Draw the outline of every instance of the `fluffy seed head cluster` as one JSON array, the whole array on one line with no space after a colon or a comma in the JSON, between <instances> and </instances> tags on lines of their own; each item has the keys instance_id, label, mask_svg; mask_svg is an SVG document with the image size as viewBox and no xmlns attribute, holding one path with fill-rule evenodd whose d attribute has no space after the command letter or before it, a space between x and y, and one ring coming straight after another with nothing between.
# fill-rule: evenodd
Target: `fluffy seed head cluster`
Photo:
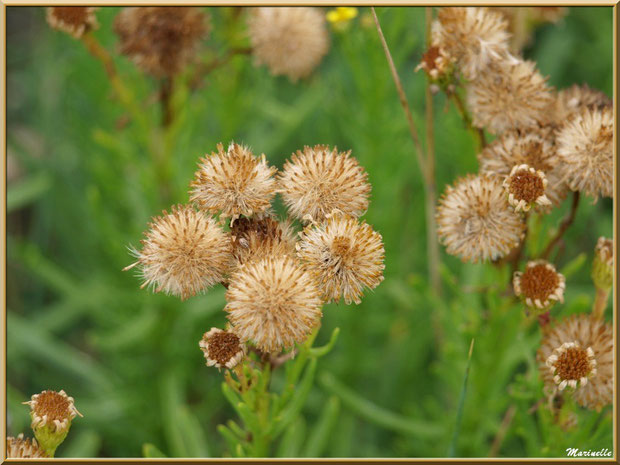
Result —
<instances>
[{"instance_id":1,"label":"fluffy seed head cluster","mask_svg":"<svg viewBox=\"0 0 620 465\"><path fill-rule=\"evenodd\" d=\"M324 16L319 9L308 7L260 7L252 9L248 21L248 25L252 51L256 64L267 66L272 75L286 75L293 81L308 76L318 65L327 52L329 45L329 39Z\"/></svg>"},{"instance_id":2,"label":"fluffy seed head cluster","mask_svg":"<svg viewBox=\"0 0 620 465\"><path fill-rule=\"evenodd\" d=\"M28 438L24 439L23 434L19 434L17 438L13 437L7 437L6 444L6 452L7 458L47 458L48 456L38 444L36 440Z\"/></svg>"},{"instance_id":3,"label":"fluffy seed head cluster","mask_svg":"<svg viewBox=\"0 0 620 465\"><path fill-rule=\"evenodd\" d=\"M456 181L455 186L448 186L440 200L436 217L438 225L438 236L449 254L459 256L464 261L475 262L490 260L495 260L504 256L520 243L524 234L524 224L521 216L510 207L500 178L496 176L479 176L469 175Z\"/></svg>"},{"instance_id":4,"label":"fluffy seed head cluster","mask_svg":"<svg viewBox=\"0 0 620 465\"><path fill-rule=\"evenodd\" d=\"M49 25L53 28L64 32L77 39L81 38L84 34L91 30L96 29L98 25L95 14L97 7L84 7L65 6L61 7L48 7L46 13L46 19Z\"/></svg>"},{"instance_id":5,"label":"fluffy seed head cluster","mask_svg":"<svg viewBox=\"0 0 620 465\"><path fill-rule=\"evenodd\" d=\"M540 371L546 385L552 390L559 389L563 382L575 389L570 392L579 405L592 409L598 409L611 403L613 399L613 361L614 357L613 336L612 326L583 314L573 315L561 321L545 332L537 355Z\"/></svg>"},{"instance_id":6,"label":"fluffy seed head cluster","mask_svg":"<svg viewBox=\"0 0 620 465\"><path fill-rule=\"evenodd\" d=\"M201 159L193 180L191 184L190 200L197 203L200 208L215 214L220 213L222 217L235 219L242 215L249 216L264 212L270 207L272 198L275 194L276 188L276 182L273 176L277 169L268 165L264 154L259 157L255 156L248 148L233 142L225 152L222 144L217 144L217 151Z\"/></svg>"},{"instance_id":7,"label":"fluffy seed head cluster","mask_svg":"<svg viewBox=\"0 0 620 465\"><path fill-rule=\"evenodd\" d=\"M547 121L550 107L553 102L552 90L547 86L546 81L535 68L535 63L512 57L490 64L486 71L468 85L467 92L467 100L473 116L473 124L478 127L485 127L490 133L498 134L510 129L531 127Z\"/></svg>"},{"instance_id":8,"label":"fluffy seed head cluster","mask_svg":"<svg viewBox=\"0 0 620 465\"><path fill-rule=\"evenodd\" d=\"M510 174L504 181L503 185L507 192L510 205L514 207L516 211L528 211L534 205L538 205L547 206L552 204L545 194L546 187L548 182L544 173L525 164L514 166Z\"/></svg>"},{"instance_id":9,"label":"fluffy seed head cluster","mask_svg":"<svg viewBox=\"0 0 620 465\"><path fill-rule=\"evenodd\" d=\"M558 273L553 265L543 260L529 261L524 272L515 272L513 280L513 284L515 295L522 298L528 307L540 311L548 310L556 301L563 302L563 298L565 286L565 278L562 274Z\"/></svg>"},{"instance_id":10,"label":"fluffy seed head cluster","mask_svg":"<svg viewBox=\"0 0 620 465\"><path fill-rule=\"evenodd\" d=\"M556 124L561 125L579 114L584 110L590 107L596 107L607 106L612 104L611 100L603 92L590 88L587 84L579 85L575 84L568 88L559 91L556 96L553 120Z\"/></svg>"},{"instance_id":11,"label":"fluffy seed head cluster","mask_svg":"<svg viewBox=\"0 0 620 465\"><path fill-rule=\"evenodd\" d=\"M453 66L454 59L443 49L438 46L431 46L423 55L420 64L415 69L416 72L423 69L431 79L436 80L443 76L448 75Z\"/></svg>"},{"instance_id":12,"label":"fluffy seed head cluster","mask_svg":"<svg viewBox=\"0 0 620 465\"><path fill-rule=\"evenodd\" d=\"M297 151L285 164L279 176L279 188L285 204L292 215L300 219L320 222L335 210L353 216L358 217L365 213L368 207L368 199L371 187L367 180L367 174L354 157L350 157L350 152L338 152L336 146L332 149L324 145L317 145L313 147L306 146L303 151Z\"/></svg>"},{"instance_id":13,"label":"fluffy seed head cluster","mask_svg":"<svg viewBox=\"0 0 620 465\"><path fill-rule=\"evenodd\" d=\"M503 58L508 53L508 42L507 23L501 14L492 11L487 8L471 7L448 7L439 9L437 20L432 23L432 45L444 50L446 54L456 60L460 70L466 79L474 81L490 62Z\"/></svg>"},{"instance_id":14,"label":"fluffy seed head cluster","mask_svg":"<svg viewBox=\"0 0 620 465\"><path fill-rule=\"evenodd\" d=\"M203 350L204 356L207 361L207 366L215 366L218 368L226 367L225 368L231 369L241 362L245 355L245 347L241 344L238 336L231 332L222 330L218 328L212 328L204 334L198 346Z\"/></svg>"},{"instance_id":15,"label":"fluffy seed head cluster","mask_svg":"<svg viewBox=\"0 0 620 465\"><path fill-rule=\"evenodd\" d=\"M41 427L48 426L54 431L58 432L67 431L72 420L77 415L82 416L76 408L74 404L74 399L66 394L64 390L58 392L49 390L45 390L38 394L33 395L30 401L24 403L30 406L32 422L31 427L35 430Z\"/></svg>"},{"instance_id":16,"label":"fluffy seed head cluster","mask_svg":"<svg viewBox=\"0 0 620 465\"><path fill-rule=\"evenodd\" d=\"M607 197L613 197L613 141L614 123L612 106L586 108L578 115L566 123L559 131L557 137L557 151L560 161L561 172L569 187L574 191L579 191L596 199L600 196Z\"/></svg>"},{"instance_id":17,"label":"fluffy seed head cluster","mask_svg":"<svg viewBox=\"0 0 620 465\"><path fill-rule=\"evenodd\" d=\"M360 303L364 289L374 289L383 281L384 249L381 236L364 222L360 223L356 218L335 214L319 225L310 226L305 229L297 248L298 257L317 278L323 298L326 302L339 301L342 296L348 305L352 302Z\"/></svg>"},{"instance_id":18,"label":"fluffy seed head cluster","mask_svg":"<svg viewBox=\"0 0 620 465\"><path fill-rule=\"evenodd\" d=\"M509 175L514 166L524 164L538 171L544 172L548 182L545 189L545 194L554 206L558 206L566 197L568 189L559 172L553 129L548 126L533 130L522 131L514 130L505 132L482 150L478 156L481 174L495 174L504 177ZM536 210L548 210L545 206L537 205Z\"/></svg>"},{"instance_id":19,"label":"fluffy seed head cluster","mask_svg":"<svg viewBox=\"0 0 620 465\"><path fill-rule=\"evenodd\" d=\"M114 23L114 29L120 40L120 50L122 54L126 55L144 72L157 77L171 76L179 73L182 69L193 61L199 41L208 34L208 16L199 9L191 7L129 7L123 9L116 17Z\"/></svg>"},{"instance_id":20,"label":"fluffy seed head cluster","mask_svg":"<svg viewBox=\"0 0 620 465\"><path fill-rule=\"evenodd\" d=\"M588 377L596 375L596 362L593 351L591 347L583 348L579 346L576 342L566 342L554 350L552 354L546 359L546 364L549 369L555 383L557 384L560 391L564 390L568 386L575 389L580 385L582 386L588 383Z\"/></svg>"},{"instance_id":21,"label":"fluffy seed head cluster","mask_svg":"<svg viewBox=\"0 0 620 465\"><path fill-rule=\"evenodd\" d=\"M595 248L594 258L592 268L592 278L596 287L600 289L607 290L611 289L613 282L613 274L614 270L613 263L613 240L604 237L600 237Z\"/></svg>"},{"instance_id":22,"label":"fluffy seed head cluster","mask_svg":"<svg viewBox=\"0 0 620 465\"><path fill-rule=\"evenodd\" d=\"M265 352L276 352L302 342L306 339L317 325L322 315L319 291L312 275L289 256L268 258L243 265L231 276L230 285L226 294L227 304L225 308L234 333L244 342L251 341L259 349Z\"/></svg>"},{"instance_id":23,"label":"fluffy seed head cluster","mask_svg":"<svg viewBox=\"0 0 620 465\"><path fill-rule=\"evenodd\" d=\"M230 238L218 225L214 219L190 206L177 205L172 207L171 214L164 211L162 215L153 219L142 243L142 250L133 252L139 260L126 268L126 270L138 265L144 282L142 287L153 285L155 292L164 292L185 299L203 291L222 280L230 265L231 259L231 249Z\"/></svg>"},{"instance_id":24,"label":"fluffy seed head cluster","mask_svg":"<svg viewBox=\"0 0 620 465\"><path fill-rule=\"evenodd\" d=\"M288 221L284 222L280 222L275 219L268 216L263 217L245 218L240 218L234 222L231 228L231 237L233 249L233 256L237 265L241 265L247 262L261 260L271 256L294 255L295 251L295 239L292 227Z\"/></svg>"}]
</instances>

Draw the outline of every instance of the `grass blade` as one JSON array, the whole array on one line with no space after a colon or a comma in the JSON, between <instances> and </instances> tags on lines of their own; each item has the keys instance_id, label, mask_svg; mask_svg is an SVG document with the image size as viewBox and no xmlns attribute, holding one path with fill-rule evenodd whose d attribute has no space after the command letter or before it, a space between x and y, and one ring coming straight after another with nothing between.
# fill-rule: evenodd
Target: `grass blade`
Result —
<instances>
[{"instance_id":1,"label":"grass blade","mask_svg":"<svg viewBox=\"0 0 620 465\"><path fill-rule=\"evenodd\" d=\"M467 392L468 381L472 355L474 346L474 339L472 339L469 350L467 362L460 395L454 431L448 451L448 457L455 457L456 446L458 439L462 422L462 417L464 404Z\"/></svg>"}]
</instances>

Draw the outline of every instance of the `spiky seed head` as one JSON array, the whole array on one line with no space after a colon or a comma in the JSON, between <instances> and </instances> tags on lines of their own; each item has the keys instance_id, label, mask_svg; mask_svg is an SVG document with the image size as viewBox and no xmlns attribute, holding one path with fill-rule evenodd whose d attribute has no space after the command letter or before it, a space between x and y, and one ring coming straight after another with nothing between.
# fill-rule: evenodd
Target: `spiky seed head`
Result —
<instances>
[{"instance_id":1,"label":"spiky seed head","mask_svg":"<svg viewBox=\"0 0 620 465\"><path fill-rule=\"evenodd\" d=\"M114 29L120 40L120 52L130 58L143 72L158 77L169 77L177 74L195 60L196 54L200 42L209 32L209 16L198 8L190 7L126 7L116 17L114 23Z\"/></svg>"},{"instance_id":2,"label":"spiky seed head","mask_svg":"<svg viewBox=\"0 0 620 465\"><path fill-rule=\"evenodd\" d=\"M226 151L221 143L217 145L217 151L200 159L199 168L196 172L190 188L190 200L196 203L200 208L215 214L220 213L222 217L236 219L242 215L249 216L265 212L270 208L271 202L276 190L276 182L273 177L277 169L268 165L264 153L259 157L254 155L249 148L232 142Z\"/></svg>"},{"instance_id":3,"label":"spiky seed head","mask_svg":"<svg viewBox=\"0 0 620 465\"><path fill-rule=\"evenodd\" d=\"M506 131L483 149L478 156L480 172L484 174L496 174L502 177L509 176L514 166L525 164L538 171L544 172L548 182L545 189L545 194L554 206L559 206L566 197L569 189L562 180L558 166L558 158L556 152L554 130L550 125L525 131L517 130ZM536 211L548 211L550 207L542 205L536 205Z\"/></svg>"},{"instance_id":4,"label":"spiky seed head","mask_svg":"<svg viewBox=\"0 0 620 465\"><path fill-rule=\"evenodd\" d=\"M466 79L475 80L491 62L502 59L508 52L508 23L501 14L482 7L444 7L439 10L437 20L433 22L431 45L441 49L456 62L459 69Z\"/></svg>"},{"instance_id":5,"label":"spiky seed head","mask_svg":"<svg viewBox=\"0 0 620 465\"><path fill-rule=\"evenodd\" d=\"M273 76L284 75L294 82L309 75L318 65L328 50L329 40L324 16L318 8L304 7L259 7L251 10L248 22L248 29L254 60L257 65L266 65Z\"/></svg>"},{"instance_id":6,"label":"spiky seed head","mask_svg":"<svg viewBox=\"0 0 620 465\"><path fill-rule=\"evenodd\" d=\"M614 270L613 263L614 259L613 252L613 240L604 237L600 237L597 242L594 253L594 258L592 268L592 278L596 287L600 289L608 291L612 288L613 282L613 276Z\"/></svg>"},{"instance_id":7,"label":"spiky seed head","mask_svg":"<svg viewBox=\"0 0 620 465\"><path fill-rule=\"evenodd\" d=\"M384 259L384 248L381 235L373 230L369 225L349 216L336 214L317 225L309 226L305 229L297 246L298 257L317 278L323 298L326 302L339 301L342 297L347 304L354 302L359 305L364 289L375 289L383 281Z\"/></svg>"},{"instance_id":8,"label":"spiky seed head","mask_svg":"<svg viewBox=\"0 0 620 465\"><path fill-rule=\"evenodd\" d=\"M242 361L245 355L245 347L234 333L217 328L212 328L205 333L199 343L199 348L203 351L207 366L216 366L218 369L224 367L229 369L233 368Z\"/></svg>"},{"instance_id":9,"label":"spiky seed head","mask_svg":"<svg viewBox=\"0 0 620 465\"><path fill-rule=\"evenodd\" d=\"M248 218L238 218L231 227L231 238L235 267L251 261L261 260L267 257L272 257L284 255L294 255L296 238L290 221L280 222L270 216Z\"/></svg>"},{"instance_id":10,"label":"spiky seed head","mask_svg":"<svg viewBox=\"0 0 620 465\"><path fill-rule=\"evenodd\" d=\"M576 116L589 107L597 107L611 105L612 101L603 92L590 88L587 84L579 85L575 84L568 88L558 91L555 98L555 109L553 117L553 122L558 125L562 125L569 120Z\"/></svg>"},{"instance_id":11,"label":"spiky seed head","mask_svg":"<svg viewBox=\"0 0 620 465\"><path fill-rule=\"evenodd\" d=\"M547 85L545 80L535 68L535 62L521 60L514 57L509 58L492 63L487 70L467 86L467 101L473 116L473 124L478 127L483 127L493 134L499 134L509 129L534 127L548 120L553 98L551 90Z\"/></svg>"},{"instance_id":12,"label":"spiky seed head","mask_svg":"<svg viewBox=\"0 0 620 465\"><path fill-rule=\"evenodd\" d=\"M568 387L575 389L588 383L588 378L596 374L596 362L593 351L591 347L583 348L576 342L567 342L554 349L553 353L547 358L546 362L554 381L558 385L558 389L561 391Z\"/></svg>"},{"instance_id":13,"label":"spiky seed head","mask_svg":"<svg viewBox=\"0 0 620 465\"><path fill-rule=\"evenodd\" d=\"M557 134L557 149L560 171L571 190L581 192L596 199L600 196L607 197L613 197L613 177L614 172L613 155L613 143L614 123L612 106L588 107L564 125Z\"/></svg>"},{"instance_id":14,"label":"spiky seed head","mask_svg":"<svg viewBox=\"0 0 620 465\"><path fill-rule=\"evenodd\" d=\"M469 175L456 181L454 186L448 186L440 200L436 215L439 239L445 246L448 253L459 257L464 261L475 262L499 259L508 254L523 239L525 226L522 217L511 208L499 177L486 175Z\"/></svg>"},{"instance_id":15,"label":"spiky seed head","mask_svg":"<svg viewBox=\"0 0 620 465\"><path fill-rule=\"evenodd\" d=\"M516 212L521 211L528 212L533 205L548 206L552 204L545 194L547 183L546 175L541 171L528 166L527 164L515 165L510 174L504 181L503 185L508 195L510 205L514 207Z\"/></svg>"},{"instance_id":16,"label":"spiky seed head","mask_svg":"<svg viewBox=\"0 0 620 465\"><path fill-rule=\"evenodd\" d=\"M213 285L222 281L231 264L231 248L230 239L213 218L187 205L172 206L171 213L163 212L162 216L155 217L149 225L140 251L134 250L134 254L138 259L134 264L127 266L125 270L138 266L143 280L142 287L152 286L155 292L162 292L180 297L183 300L202 292Z\"/></svg>"},{"instance_id":17,"label":"spiky seed head","mask_svg":"<svg viewBox=\"0 0 620 465\"><path fill-rule=\"evenodd\" d=\"M226 296L227 304L225 308L233 331L242 342L251 342L261 351L271 353L291 347L295 344L304 342L319 322L322 315L320 294L314 277L293 258L289 256L280 256L247 263L241 266L231 275L229 287Z\"/></svg>"},{"instance_id":18,"label":"spiky seed head","mask_svg":"<svg viewBox=\"0 0 620 465\"><path fill-rule=\"evenodd\" d=\"M564 380L568 386L570 380L577 381L577 376L585 374L587 381L582 383L582 375L578 382L571 383L575 387L569 391L579 405L592 409L599 409L613 402L614 383L613 379L614 363L614 347L612 326L585 314L577 314L561 320L544 332L540 348L537 352L537 358L541 375L547 387L553 391L559 390L560 385ZM560 362L560 354L556 350L568 343L576 344L573 348L579 348L579 352L567 355ZM559 368L563 369L564 377L560 377L559 381L554 377L560 373ZM548 363L551 357L551 366L557 366L556 371L552 372ZM551 356L558 354L557 361ZM564 346L563 354L568 346Z\"/></svg>"},{"instance_id":19,"label":"spiky seed head","mask_svg":"<svg viewBox=\"0 0 620 465\"><path fill-rule=\"evenodd\" d=\"M99 7L87 7L63 6L61 7L48 7L46 11L46 19L49 25L53 28L64 32L79 40L86 32L98 28L98 23L95 14Z\"/></svg>"},{"instance_id":20,"label":"spiky seed head","mask_svg":"<svg viewBox=\"0 0 620 465\"><path fill-rule=\"evenodd\" d=\"M6 450L7 458L47 458L48 456L42 448L38 444L36 440L28 438L24 439L23 433L21 433L16 437L7 437L6 442Z\"/></svg>"},{"instance_id":21,"label":"spiky seed head","mask_svg":"<svg viewBox=\"0 0 620 465\"><path fill-rule=\"evenodd\" d=\"M565 278L562 274L558 273L553 265L543 260L535 260L527 263L526 268L524 272L515 272L513 279L513 284L515 295L522 298L526 305L530 308L542 313L550 308L557 301L562 302L565 288Z\"/></svg>"},{"instance_id":22,"label":"spiky seed head","mask_svg":"<svg viewBox=\"0 0 620 465\"><path fill-rule=\"evenodd\" d=\"M358 217L365 213L368 206L371 187L367 180L368 175L355 158L350 156L351 151L339 152L336 147L332 149L325 145L317 145L313 147L304 146L303 151L298 151L294 154L285 163L282 171L279 175L279 189L290 214L300 219L320 222L335 210L353 216Z\"/></svg>"}]
</instances>

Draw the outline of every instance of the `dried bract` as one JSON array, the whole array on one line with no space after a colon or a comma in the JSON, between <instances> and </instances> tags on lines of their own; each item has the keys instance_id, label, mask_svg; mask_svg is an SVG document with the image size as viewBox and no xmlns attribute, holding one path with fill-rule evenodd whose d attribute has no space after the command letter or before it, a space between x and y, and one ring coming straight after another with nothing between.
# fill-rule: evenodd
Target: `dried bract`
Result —
<instances>
[{"instance_id":1,"label":"dried bract","mask_svg":"<svg viewBox=\"0 0 620 465\"><path fill-rule=\"evenodd\" d=\"M528 211L534 205L548 206L552 204L545 194L547 183L546 175L541 171L528 166L526 163L521 165L516 165L504 181L503 185L507 192L510 205L514 207L516 211Z\"/></svg>"},{"instance_id":2,"label":"dried bract","mask_svg":"<svg viewBox=\"0 0 620 465\"><path fill-rule=\"evenodd\" d=\"M513 280L514 291L516 296L521 297L529 308L539 311L544 311L549 309L556 301L563 302L563 298L565 287L565 278L562 274L558 273L553 265L543 260L529 261L524 272L515 272Z\"/></svg>"},{"instance_id":3,"label":"dried bract","mask_svg":"<svg viewBox=\"0 0 620 465\"><path fill-rule=\"evenodd\" d=\"M61 7L48 7L46 11L46 19L49 25L53 28L65 32L73 37L77 39L81 38L85 33L98 27L98 23L94 12L99 8L95 7L85 7L63 6Z\"/></svg>"},{"instance_id":4,"label":"dried bract","mask_svg":"<svg viewBox=\"0 0 620 465\"><path fill-rule=\"evenodd\" d=\"M216 366L218 369L224 367L229 369L233 368L242 361L245 355L245 350L237 335L229 331L225 331L218 328L212 328L205 333L199 342L199 346L203 352L204 356L207 361L207 366Z\"/></svg>"},{"instance_id":5,"label":"dried bract","mask_svg":"<svg viewBox=\"0 0 620 465\"><path fill-rule=\"evenodd\" d=\"M261 260L268 257L272 257L295 254L295 236L290 222L279 222L275 219L269 216L265 216L261 218L256 217L250 218L241 218L235 221L231 228L231 237L233 249L233 256L237 266L248 262Z\"/></svg>"},{"instance_id":6,"label":"dried bract","mask_svg":"<svg viewBox=\"0 0 620 465\"><path fill-rule=\"evenodd\" d=\"M66 394L64 390L58 392L49 390L45 390L38 394L33 395L30 401L24 403L31 407L31 415L32 421L31 426L35 431L42 427L48 426L52 431L61 432L68 430L72 420L77 415L81 415L74 405L74 399Z\"/></svg>"},{"instance_id":7,"label":"dried bract","mask_svg":"<svg viewBox=\"0 0 620 465\"><path fill-rule=\"evenodd\" d=\"M40 447L35 439L24 438L23 434L19 434L17 438L13 437L7 437L6 442L6 452L7 458L47 458L48 456Z\"/></svg>"}]
</instances>

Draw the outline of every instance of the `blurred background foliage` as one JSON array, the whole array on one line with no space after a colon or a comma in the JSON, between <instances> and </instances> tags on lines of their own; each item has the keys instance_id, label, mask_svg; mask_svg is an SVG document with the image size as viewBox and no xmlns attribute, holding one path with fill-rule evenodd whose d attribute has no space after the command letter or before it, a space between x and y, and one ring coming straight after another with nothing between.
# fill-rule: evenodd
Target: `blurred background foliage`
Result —
<instances>
[{"instance_id":1,"label":"blurred background foliage","mask_svg":"<svg viewBox=\"0 0 620 465\"><path fill-rule=\"evenodd\" d=\"M173 96L176 119L166 136L158 131L157 82L142 75L125 57L115 57L117 68L153 130L148 132L124 113L102 67L79 42L46 26L43 8L8 7L7 12L8 199L7 210L8 434L29 433L28 409L19 403L44 389L66 389L85 418L77 418L66 442L59 448L58 456L142 456L144 443L149 455L188 456L222 456L225 446L215 428L235 415L221 393L222 374L206 367L197 343L204 331L225 323L223 288L185 302L139 289L138 278L120 270L132 261L126 246L138 243L150 217L177 202L187 202L187 189L199 157L232 140L247 144L279 168L293 150L320 143L351 150L368 172L373 188L367 221L384 236L386 255L385 281L358 306L326 306L318 344L325 343L334 327L342 328L335 349L319 363L318 381L302 414L274 452L283 455L342 456L565 456L565 447L612 448L611 408L598 412L579 410L579 428L567 433L555 424L544 404L535 358L541 331L516 302L503 296L509 278L507 269L464 264L442 252L443 297L437 300L427 289L423 188L407 127L377 34L365 7L345 31L333 31L330 52L311 78L295 84L253 66L249 58L241 55L208 76L196 91L180 85ZM583 82L612 96L612 8L571 8L559 23L541 25L524 53L557 88ZM556 317L589 310L594 293L588 273L597 237L612 235L612 201L604 198L597 203L585 200L555 262L567 275L566 303L552 310ZM424 49L424 8L379 8L378 13L422 135L425 76L412 72ZM438 193L458 176L478 170L473 141L453 107L439 94L434 102ZM248 45L231 8L210 8L213 30L202 51L202 61L223 55L230 43ZM95 35L109 51L116 50L112 22L119 8L105 8L97 13L101 26ZM475 339L460 428L454 431L470 340ZM569 201L542 221L540 244L569 207ZM155 169L149 151L154 147L171 157L161 172ZM169 199L162 198L162 179L170 184Z\"/></svg>"}]
</instances>

